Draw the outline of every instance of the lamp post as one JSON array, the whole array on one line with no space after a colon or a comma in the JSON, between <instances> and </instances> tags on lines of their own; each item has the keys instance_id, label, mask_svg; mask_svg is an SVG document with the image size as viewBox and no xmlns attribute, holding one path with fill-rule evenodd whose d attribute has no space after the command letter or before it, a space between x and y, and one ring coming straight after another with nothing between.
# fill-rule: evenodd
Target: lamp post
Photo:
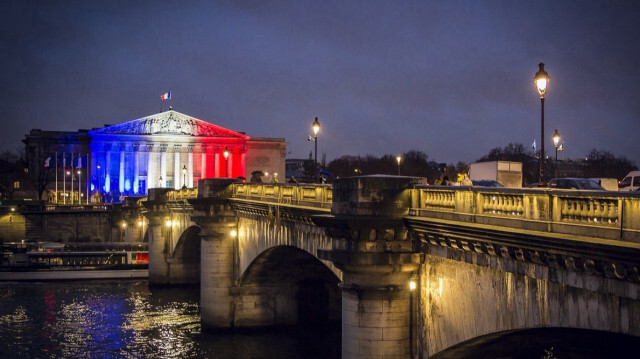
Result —
<instances>
[{"instance_id":1,"label":"lamp post","mask_svg":"<svg viewBox=\"0 0 640 359\"><path fill-rule=\"evenodd\" d=\"M228 160L229 152L228 147L225 147L225 149L223 153L225 160L225 177L228 177Z\"/></svg>"},{"instance_id":2,"label":"lamp post","mask_svg":"<svg viewBox=\"0 0 640 359\"><path fill-rule=\"evenodd\" d=\"M186 174L187 172L186 165L183 165L182 174L183 172L183 184L182 189L186 189L187 188L186 183Z\"/></svg>"},{"instance_id":3,"label":"lamp post","mask_svg":"<svg viewBox=\"0 0 640 359\"><path fill-rule=\"evenodd\" d=\"M78 203L79 205L83 204L81 202L82 193L81 192L81 170L79 169L77 170L78 180L78 194L79 196Z\"/></svg>"},{"instance_id":4,"label":"lamp post","mask_svg":"<svg viewBox=\"0 0 640 359\"><path fill-rule=\"evenodd\" d=\"M539 63L539 71L535 74L534 81L537 87L537 89L540 95L541 103L541 146L540 159L539 182L544 184L545 178L545 161L544 154L545 156L544 143L544 107L545 95L547 90L547 86L550 78L547 73L544 69L544 63Z\"/></svg>"},{"instance_id":5,"label":"lamp post","mask_svg":"<svg viewBox=\"0 0 640 359\"><path fill-rule=\"evenodd\" d=\"M317 155L317 149L318 133L321 127L318 121L318 117L315 117L315 121L312 124L312 129L314 133L314 144L315 148L314 163L314 182L317 183L317 174L318 170Z\"/></svg>"},{"instance_id":6,"label":"lamp post","mask_svg":"<svg viewBox=\"0 0 640 359\"><path fill-rule=\"evenodd\" d=\"M398 167L398 171L397 172L398 176L400 176L400 163L402 158L400 157L402 156L397 156L396 159Z\"/></svg>"},{"instance_id":7,"label":"lamp post","mask_svg":"<svg viewBox=\"0 0 640 359\"><path fill-rule=\"evenodd\" d=\"M561 138L559 134L557 129L555 129L555 132L552 138L554 143L555 149L555 176L553 177L557 178L558 176L558 148L560 141Z\"/></svg>"}]
</instances>

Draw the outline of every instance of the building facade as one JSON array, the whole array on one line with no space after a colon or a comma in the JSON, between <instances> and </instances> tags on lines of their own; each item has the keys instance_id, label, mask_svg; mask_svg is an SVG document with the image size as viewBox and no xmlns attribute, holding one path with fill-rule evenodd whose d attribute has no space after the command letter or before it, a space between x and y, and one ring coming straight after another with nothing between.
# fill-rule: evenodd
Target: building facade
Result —
<instances>
[{"instance_id":1,"label":"building facade","mask_svg":"<svg viewBox=\"0 0 640 359\"><path fill-rule=\"evenodd\" d=\"M46 189L49 200L65 204L88 202L117 202L123 196L145 196L149 188L163 187L176 189L197 187L198 179L222 177L247 179L256 170L273 173L285 173L286 142L281 138L263 138L253 137L191 117L173 110L138 119L97 129L63 132L32 130L25 140L27 156L34 170L44 172ZM39 163L44 163L44 169L37 168Z\"/></svg>"}]
</instances>

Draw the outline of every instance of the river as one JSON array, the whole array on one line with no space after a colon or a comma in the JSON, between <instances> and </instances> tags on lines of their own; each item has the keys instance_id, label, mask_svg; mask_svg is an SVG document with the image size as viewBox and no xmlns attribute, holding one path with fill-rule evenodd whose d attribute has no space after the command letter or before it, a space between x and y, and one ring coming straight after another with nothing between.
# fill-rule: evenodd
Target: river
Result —
<instances>
[{"instance_id":1,"label":"river","mask_svg":"<svg viewBox=\"0 0 640 359\"><path fill-rule=\"evenodd\" d=\"M81 281L77 282L44 282L28 283L0 282L0 358L6 359L11 358L336 358L340 356L340 323L310 328L292 328L266 329L223 334L203 332L200 323L198 289L176 288L149 288L146 281Z\"/></svg>"}]
</instances>

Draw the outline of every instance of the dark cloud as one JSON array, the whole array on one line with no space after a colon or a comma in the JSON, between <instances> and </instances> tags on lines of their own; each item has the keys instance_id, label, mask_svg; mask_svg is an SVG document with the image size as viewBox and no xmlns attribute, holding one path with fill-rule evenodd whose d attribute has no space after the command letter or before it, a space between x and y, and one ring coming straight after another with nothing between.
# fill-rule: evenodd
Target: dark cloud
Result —
<instances>
[{"instance_id":1,"label":"dark cloud","mask_svg":"<svg viewBox=\"0 0 640 359\"><path fill-rule=\"evenodd\" d=\"M517 141L528 146L540 137L540 103L532 82L539 61L545 62L551 79L545 114L547 144L556 127L566 140L566 157L583 157L594 147L625 155L640 164L640 143L631 136L640 132L640 107L636 98L640 88L637 40L640 36L637 20L640 6L630 1L603 2L539 1L531 3L510 1L222 1L218 2L198 1L4 1L0 7L0 44L5 51L0 58L0 95L2 149L15 150L29 129L71 130L96 127L142 117L160 110L159 95L171 88L175 110L254 136L283 137L290 142L291 156L306 157L313 146L305 140L316 115L322 124L318 149L330 159L345 154L395 154L418 148L437 161L473 161L493 148Z\"/></svg>"}]
</instances>

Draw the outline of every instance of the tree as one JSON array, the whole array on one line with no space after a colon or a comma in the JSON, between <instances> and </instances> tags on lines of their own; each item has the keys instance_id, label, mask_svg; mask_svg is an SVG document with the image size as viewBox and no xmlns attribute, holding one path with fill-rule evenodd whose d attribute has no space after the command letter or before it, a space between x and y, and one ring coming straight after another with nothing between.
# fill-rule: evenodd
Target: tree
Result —
<instances>
[{"instance_id":1,"label":"tree","mask_svg":"<svg viewBox=\"0 0 640 359\"><path fill-rule=\"evenodd\" d=\"M609 151L592 149L587 156L584 171L584 176L588 178L615 178L621 180L629 171L637 170L637 166L631 161L624 156L620 157L617 157Z\"/></svg>"},{"instance_id":2,"label":"tree","mask_svg":"<svg viewBox=\"0 0 640 359\"><path fill-rule=\"evenodd\" d=\"M327 169L336 177L347 177L352 176L377 174L396 175L398 171L397 155L386 154L379 158L372 155L359 156L347 155L337 158L328 164ZM416 150L412 150L401 155L400 169L401 175L405 176L424 177L431 182L440 177L440 172L438 163L428 160L428 156L423 152Z\"/></svg>"},{"instance_id":3,"label":"tree","mask_svg":"<svg viewBox=\"0 0 640 359\"><path fill-rule=\"evenodd\" d=\"M50 167L45 167L45 162L50 155L43 146L29 146L26 155L27 155L26 162L30 178L37 194L37 200L41 200L44 192L47 186L51 181L50 173L53 169ZM49 161L56 161L53 158ZM50 166L52 162L49 162Z\"/></svg>"}]
</instances>

